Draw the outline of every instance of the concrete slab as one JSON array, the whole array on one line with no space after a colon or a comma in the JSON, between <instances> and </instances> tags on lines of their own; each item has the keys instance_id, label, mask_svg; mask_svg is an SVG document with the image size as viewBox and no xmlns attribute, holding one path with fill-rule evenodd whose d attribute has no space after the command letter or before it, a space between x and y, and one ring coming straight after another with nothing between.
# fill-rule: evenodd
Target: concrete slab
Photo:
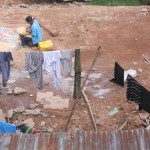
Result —
<instances>
[{"instance_id":1,"label":"concrete slab","mask_svg":"<svg viewBox=\"0 0 150 150\"><path fill-rule=\"evenodd\" d=\"M37 94L36 101L43 105L44 109L67 109L69 106L69 99L65 99L59 96L60 95L55 96L54 97L53 92L37 92Z\"/></svg>"}]
</instances>

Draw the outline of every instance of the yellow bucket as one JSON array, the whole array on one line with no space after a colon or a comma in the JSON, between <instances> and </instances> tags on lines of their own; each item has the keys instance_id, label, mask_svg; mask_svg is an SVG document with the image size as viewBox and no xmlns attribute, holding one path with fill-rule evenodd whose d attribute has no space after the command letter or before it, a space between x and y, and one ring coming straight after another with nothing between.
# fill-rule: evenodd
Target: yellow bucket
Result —
<instances>
[{"instance_id":1,"label":"yellow bucket","mask_svg":"<svg viewBox=\"0 0 150 150\"><path fill-rule=\"evenodd\" d=\"M42 51L46 51L53 50L53 44L51 40L47 40L45 41L39 42L38 45L38 49Z\"/></svg>"}]
</instances>

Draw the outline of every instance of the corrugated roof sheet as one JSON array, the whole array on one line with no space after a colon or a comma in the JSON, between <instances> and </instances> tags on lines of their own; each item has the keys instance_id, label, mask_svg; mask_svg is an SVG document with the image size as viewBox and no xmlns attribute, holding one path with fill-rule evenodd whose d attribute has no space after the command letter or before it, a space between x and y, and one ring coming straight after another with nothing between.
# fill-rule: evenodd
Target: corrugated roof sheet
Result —
<instances>
[{"instance_id":1,"label":"corrugated roof sheet","mask_svg":"<svg viewBox=\"0 0 150 150\"><path fill-rule=\"evenodd\" d=\"M94 132L92 131L87 132L83 131L70 133L72 135L68 135L68 133L60 132L56 132L48 134L32 135L34 134L1 134L0 137L0 150L150 150L150 130L142 129L136 129L132 130L118 131L98 132Z\"/></svg>"}]
</instances>

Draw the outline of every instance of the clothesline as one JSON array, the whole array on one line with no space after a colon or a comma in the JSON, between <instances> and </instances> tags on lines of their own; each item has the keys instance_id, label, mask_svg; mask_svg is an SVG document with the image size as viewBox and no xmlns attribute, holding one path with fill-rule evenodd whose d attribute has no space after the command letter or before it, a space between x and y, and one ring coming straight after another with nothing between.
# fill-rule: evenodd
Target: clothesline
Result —
<instances>
[{"instance_id":1,"label":"clothesline","mask_svg":"<svg viewBox=\"0 0 150 150\"><path fill-rule=\"evenodd\" d=\"M138 82L129 75L128 74L127 81L127 91L126 96L128 101L135 101L138 105L139 103L139 110L143 109L144 110L150 113L150 101L149 103L150 97L150 92L145 88Z\"/></svg>"},{"instance_id":2,"label":"clothesline","mask_svg":"<svg viewBox=\"0 0 150 150\"><path fill-rule=\"evenodd\" d=\"M60 85L62 81L60 65L62 64L63 68L64 75L67 75L71 74L72 70L72 51L70 50L65 50L61 51L59 50L55 50L57 51L39 52L26 52L25 55L25 70L29 71L30 79L35 79L37 82L37 88L42 88L43 86L43 71L41 70L45 70L50 73L53 73L54 79L54 87L57 89Z\"/></svg>"}]
</instances>

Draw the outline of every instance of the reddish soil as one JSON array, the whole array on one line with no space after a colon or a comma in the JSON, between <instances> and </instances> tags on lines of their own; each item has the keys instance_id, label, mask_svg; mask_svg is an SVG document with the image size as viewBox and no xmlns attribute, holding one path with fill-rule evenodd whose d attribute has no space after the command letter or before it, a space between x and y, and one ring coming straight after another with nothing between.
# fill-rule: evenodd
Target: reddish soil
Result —
<instances>
[{"instance_id":1,"label":"reddish soil","mask_svg":"<svg viewBox=\"0 0 150 150\"><path fill-rule=\"evenodd\" d=\"M117 85L113 84L108 81L113 75L114 62L117 61L125 70L132 69L142 69L142 72L138 72L138 75L136 79L148 89L150 89L150 74L149 69L150 65L145 62L141 54L145 54L150 57L149 51L150 47L150 31L149 27L150 21L150 15L149 11L150 7L145 6L137 7L109 7L87 6L77 6L72 4L68 8L68 5L60 8L56 6L51 8L44 8L22 9L20 8L0 9L1 17L10 14L16 14L10 17L7 17L8 21L15 20L16 24L5 23L2 19L0 22L1 26L5 26L14 28L27 25L23 23L26 15L20 13L26 13L34 16L44 25L53 32L56 31L59 33L57 37L50 37L43 29L43 35L44 39L51 39L55 45L55 49L72 49L81 48L81 58L83 71L87 70L91 63L95 54L97 48L100 44L102 46L101 53L96 63L94 72L99 73L103 73L103 77L93 82L92 85L99 84L101 87L110 88L112 91L105 95L103 99L94 97L88 90L86 90L95 118L100 119L101 123L97 126L99 130L116 130L124 122L126 118L136 116L139 112L136 108L138 104L132 103L128 103L126 100L126 84L124 88ZM27 95L14 96L1 96L1 107L4 106L4 97L8 102L9 108L13 108L18 107L15 105L23 105L27 107L29 103L35 103L36 91L34 84L30 83L29 79L23 79L17 82L12 86L18 86L23 87L28 91ZM65 126L67 118L69 115L73 101L71 103L69 109L64 111L56 110L44 110L52 116L55 115L55 118L43 118L40 116L36 117L30 116L25 116L21 114L15 114L12 121L13 122L17 117L25 119L31 117L33 118L37 128L43 128L39 126L41 121L46 121L45 129L49 128L52 124L57 123L57 127L53 130L63 130ZM82 100L78 105L70 124L69 131L77 129L84 130L93 130L86 106ZM24 52L29 51L28 47L27 49L19 49L13 52L14 60L13 68L20 70L24 69ZM106 114L115 107L119 107L119 112L112 116ZM130 129L140 127L144 126L136 126L132 121L123 129ZM149 12L145 15L139 11L146 7ZM32 98L28 96L31 90L34 95ZM53 88L45 88L45 90L53 90ZM136 65L132 62L137 62L137 65ZM5 93L6 89L2 92ZM31 48L30 51L34 51ZM107 82L103 81L107 80ZM69 95L70 99L71 95Z\"/></svg>"}]
</instances>

